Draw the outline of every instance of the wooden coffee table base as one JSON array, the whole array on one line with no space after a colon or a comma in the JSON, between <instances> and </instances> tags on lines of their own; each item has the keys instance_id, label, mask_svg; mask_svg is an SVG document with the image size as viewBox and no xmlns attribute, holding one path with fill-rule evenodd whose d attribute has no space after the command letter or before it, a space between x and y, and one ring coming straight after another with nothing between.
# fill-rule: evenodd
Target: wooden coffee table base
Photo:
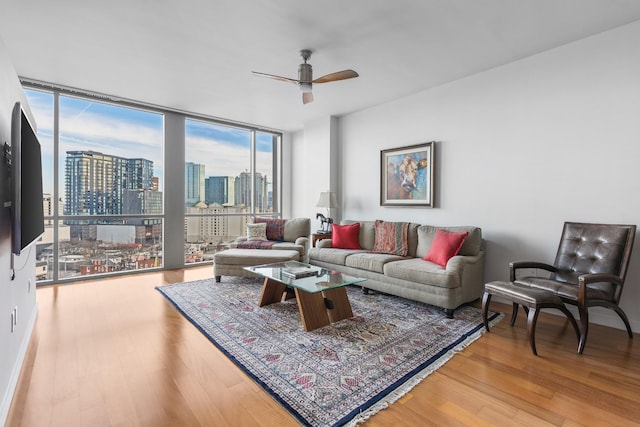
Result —
<instances>
[{"instance_id":1,"label":"wooden coffee table base","mask_svg":"<svg viewBox=\"0 0 640 427\"><path fill-rule=\"evenodd\" d=\"M353 316L352 310L349 302L345 287L339 287L316 293L311 293L298 289L294 289L302 321L305 331L311 331L330 324ZM277 281L267 278L265 278L259 303L260 307L274 303L280 302L287 297L286 285Z\"/></svg>"}]
</instances>

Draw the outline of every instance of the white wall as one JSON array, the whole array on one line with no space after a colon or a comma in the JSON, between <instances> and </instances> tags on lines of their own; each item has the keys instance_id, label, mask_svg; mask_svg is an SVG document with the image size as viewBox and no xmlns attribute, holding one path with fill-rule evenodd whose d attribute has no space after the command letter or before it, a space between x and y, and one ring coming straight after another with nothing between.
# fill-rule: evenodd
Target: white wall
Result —
<instances>
[{"instance_id":1,"label":"white wall","mask_svg":"<svg viewBox=\"0 0 640 427\"><path fill-rule=\"evenodd\" d=\"M291 135L292 140L290 145L292 166L291 181L291 204L292 208L290 217L308 217L312 219L311 231L319 230L321 223L316 219L316 213L328 214L326 208L315 208L320 192L331 190L339 195L339 185L338 178L340 174L338 156L338 130L337 118L329 117L305 124L304 132L299 132ZM330 212L334 218L337 213L335 209Z\"/></svg>"},{"instance_id":2,"label":"white wall","mask_svg":"<svg viewBox=\"0 0 640 427\"><path fill-rule=\"evenodd\" d=\"M281 209L283 218L292 218L293 207L292 203L293 187L293 176L291 168L287 167L283 167L283 165L289 165L293 164L293 150L295 134L285 132L282 137L281 150L280 176L281 190L280 199L282 202L282 207Z\"/></svg>"},{"instance_id":3,"label":"white wall","mask_svg":"<svg viewBox=\"0 0 640 427\"><path fill-rule=\"evenodd\" d=\"M15 71L8 57L5 46L0 39L0 425L4 425L20 372L37 313L35 285L35 249L15 258L15 279L11 281L10 272L11 252L10 235L10 213L8 208L4 207L4 202L11 200L9 170L5 164L2 146L11 140L11 113L15 102L20 101L27 112L32 123L34 123L23 91ZM18 307L18 319L15 330L11 333L11 312Z\"/></svg>"},{"instance_id":4,"label":"white wall","mask_svg":"<svg viewBox=\"0 0 640 427\"><path fill-rule=\"evenodd\" d=\"M640 21L504 66L390 103L340 118L341 193L342 218L400 220L439 225L476 225L482 227L487 243L485 280L507 279L509 261L530 259L552 262L564 220L592 222L640 224L640 50L636 47L640 36ZM436 209L379 207L379 150L436 140ZM640 250L636 243L622 303L635 331L640 331ZM622 323L611 310L593 309L592 321L622 328Z\"/></svg>"}]
</instances>

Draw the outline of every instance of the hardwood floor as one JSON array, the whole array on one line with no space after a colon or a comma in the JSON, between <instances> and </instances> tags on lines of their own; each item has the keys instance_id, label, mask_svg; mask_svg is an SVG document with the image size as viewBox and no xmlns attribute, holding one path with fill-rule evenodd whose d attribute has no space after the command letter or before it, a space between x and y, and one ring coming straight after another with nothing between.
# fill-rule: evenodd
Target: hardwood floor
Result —
<instances>
[{"instance_id":1,"label":"hardwood floor","mask_svg":"<svg viewBox=\"0 0 640 427\"><path fill-rule=\"evenodd\" d=\"M163 284L212 277L212 268L208 266L175 271L148 273L79 283L38 288L39 315L6 426L293 426L298 424L283 408L230 361L181 315L154 287ZM521 315L514 328L509 327L509 317L452 359L397 402L370 419L366 426L405 426L554 425L573 426L640 425L640 339L628 340L625 331L592 325L584 356L576 355L577 339L565 318L543 313L538 322L537 338L538 358L531 354L526 335L526 319ZM510 306L493 304L492 308L510 313Z\"/></svg>"}]
</instances>

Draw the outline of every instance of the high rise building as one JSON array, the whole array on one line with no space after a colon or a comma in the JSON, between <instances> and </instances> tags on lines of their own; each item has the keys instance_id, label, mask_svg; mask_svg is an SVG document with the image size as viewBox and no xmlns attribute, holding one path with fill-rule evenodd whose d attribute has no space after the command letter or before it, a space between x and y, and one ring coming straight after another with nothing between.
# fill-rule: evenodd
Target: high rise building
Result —
<instances>
[{"instance_id":1,"label":"high rise building","mask_svg":"<svg viewBox=\"0 0 640 427\"><path fill-rule=\"evenodd\" d=\"M128 190L151 190L153 186L153 161L139 158L129 159L92 151L68 151L65 166L65 187L64 214L69 215L116 215L134 212L125 212L124 205L126 198L124 193ZM145 211L136 213L150 213Z\"/></svg>"},{"instance_id":2,"label":"high rise building","mask_svg":"<svg viewBox=\"0 0 640 427\"><path fill-rule=\"evenodd\" d=\"M123 214L162 214L162 193L148 189L128 189L123 192Z\"/></svg>"},{"instance_id":3,"label":"high rise building","mask_svg":"<svg viewBox=\"0 0 640 427\"><path fill-rule=\"evenodd\" d=\"M224 205L234 201L230 197L230 187L229 183L234 179L227 176L212 176L205 179L205 202L207 205L214 204Z\"/></svg>"},{"instance_id":4,"label":"high rise building","mask_svg":"<svg viewBox=\"0 0 640 427\"><path fill-rule=\"evenodd\" d=\"M52 194L48 193L43 193L43 212L45 219L44 221L45 231L43 235L39 241L38 245L49 245L53 243L53 228L54 220L51 218L55 215L54 208L54 200ZM58 226L58 241L70 241L70 231L68 225L60 224ZM59 215L63 215L63 204L62 199L59 199L58 210Z\"/></svg>"},{"instance_id":5,"label":"high rise building","mask_svg":"<svg viewBox=\"0 0 640 427\"><path fill-rule=\"evenodd\" d=\"M153 162L142 158L137 158L135 159L127 159L126 180L125 187L129 189L142 189L146 190L154 188L153 173ZM157 190L157 182L156 184L156 192Z\"/></svg>"},{"instance_id":6,"label":"high rise building","mask_svg":"<svg viewBox=\"0 0 640 427\"><path fill-rule=\"evenodd\" d=\"M248 172L243 172L238 176L236 177L234 182L235 196L234 204L237 205L251 206L251 183L252 185L251 174ZM261 212L265 212L269 210L268 186L267 177L262 175L261 173L255 173L255 189L256 193L255 202L256 211Z\"/></svg>"},{"instance_id":7,"label":"high rise building","mask_svg":"<svg viewBox=\"0 0 640 427\"><path fill-rule=\"evenodd\" d=\"M45 217L50 217L54 215L54 200L52 195L48 193L43 193L43 213ZM50 219L45 219L44 226L52 226L54 221Z\"/></svg>"},{"instance_id":8,"label":"high rise building","mask_svg":"<svg viewBox=\"0 0 640 427\"><path fill-rule=\"evenodd\" d=\"M234 205L238 206L242 205L247 207L251 206L251 175L247 172L243 172L235 178L234 183L234 190L235 196L234 201Z\"/></svg>"},{"instance_id":9,"label":"high rise building","mask_svg":"<svg viewBox=\"0 0 640 427\"><path fill-rule=\"evenodd\" d=\"M185 165L185 204L192 206L199 202L205 202L205 165L188 162Z\"/></svg>"}]
</instances>

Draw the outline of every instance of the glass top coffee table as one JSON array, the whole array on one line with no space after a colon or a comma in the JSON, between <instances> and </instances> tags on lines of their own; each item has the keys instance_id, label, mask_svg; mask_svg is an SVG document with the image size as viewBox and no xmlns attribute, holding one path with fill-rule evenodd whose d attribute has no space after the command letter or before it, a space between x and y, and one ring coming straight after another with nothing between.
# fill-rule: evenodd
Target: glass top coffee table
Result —
<instances>
[{"instance_id":1,"label":"glass top coffee table","mask_svg":"<svg viewBox=\"0 0 640 427\"><path fill-rule=\"evenodd\" d=\"M348 285L359 283L367 279L353 277L331 270L295 261L281 262L247 267L243 268L265 278L259 303L260 307L292 298L295 294L304 329L310 331L353 316L352 311L345 288ZM293 288L293 295L289 290Z\"/></svg>"}]
</instances>

